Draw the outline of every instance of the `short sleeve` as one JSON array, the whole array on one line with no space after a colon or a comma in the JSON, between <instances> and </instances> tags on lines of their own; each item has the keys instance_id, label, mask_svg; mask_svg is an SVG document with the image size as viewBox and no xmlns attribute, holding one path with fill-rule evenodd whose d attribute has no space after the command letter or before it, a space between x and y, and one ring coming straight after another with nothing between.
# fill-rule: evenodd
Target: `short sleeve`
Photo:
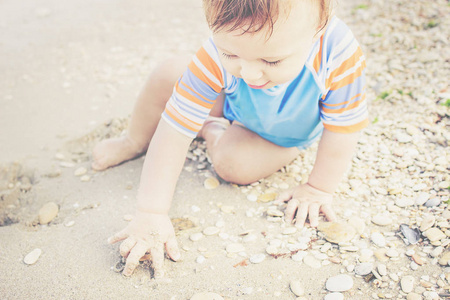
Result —
<instances>
[{"instance_id":1,"label":"short sleeve","mask_svg":"<svg viewBox=\"0 0 450 300\"><path fill-rule=\"evenodd\" d=\"M356 132L362 129L368 125L368 115L366 97L365 66L365 58L360 46L349 29L345 26L346 33L341 33L341 37L334 45L327 64L325 86L326 92L322 97L320 102L321 112L321 119L325 128L333 132L348 133Z\"/></svg>"},{"instance_id":2,"label":"short sleeve","mask_svg":"<svg viewBox=\"0 0 450 300\"><path fill-rule=\"evenodd\" d=\"M225 73L218 56L217 51L212 39L209 39L198 51L188 66L187 70L183 74L176 83L171 97L168 101L164 111L162 117L166 122L177 130L190 137L194 138L202 126L214 104L216 99L224 87L224 83Z\"/></svg>"}]
</instances>

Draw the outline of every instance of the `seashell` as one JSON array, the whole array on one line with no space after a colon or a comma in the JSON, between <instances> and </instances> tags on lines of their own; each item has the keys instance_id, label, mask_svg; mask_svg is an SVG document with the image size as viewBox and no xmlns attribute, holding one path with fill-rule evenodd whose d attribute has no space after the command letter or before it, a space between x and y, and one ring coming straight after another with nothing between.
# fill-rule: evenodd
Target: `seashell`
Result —
<instances>
[{"instance_id":1,"label":"seashell","mask_svg":"<svg viewBox=\"0 0 450 300\"><path fill-rule=\"evenodd\" d=\"M209 190L217 188L220 184L217 178L213 177L208 177L204 182L204 187Z\"/></svg>"},{"instance_id":2,"label":"seashell","mask_svg":"<svg viewBox=\"0 0 450 300\"><path fill-rule=\"evenodd\" d=\"M417 228L413 229L412 229L406 224L401 224L400 226L400 230L407 241L407 243L405 242L407 245L412 244L417 244L420 239L421 234L420 232Z\"/></svg>"}]
</instances>

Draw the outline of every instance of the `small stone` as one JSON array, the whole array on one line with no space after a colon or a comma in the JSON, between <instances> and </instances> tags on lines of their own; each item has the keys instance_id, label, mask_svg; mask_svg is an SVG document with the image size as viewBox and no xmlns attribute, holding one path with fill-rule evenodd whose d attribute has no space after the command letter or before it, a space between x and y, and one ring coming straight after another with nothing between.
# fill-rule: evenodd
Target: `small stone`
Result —
<instances>
[{"instance_id":1,"label":"small stone","mask_svg":"<svg viewBox=\"0 0 450 300\"><path fill-rule=\"evenodd\" d=\"M203 230L203 234L206 236L210 236L215 235L219 233L220 229L214 226L209 226L211 227L207 227Z\"/></svg>"},{"instance_id":2,"label":"small stone","mask_svg":"<svg viewBox=\"0 0 450 300\"><path fill-rule=\"evenodd\" d=\"M399 254L397 250L392 248L388 249L386 252L386 256L393 258L394 256L394 258L399 256Z\"/></svg>"},{"instance_id":3,"label":"small stone","mask_svg":"<svg viewBox=\"0 0 450 300\"><path fill-rule=\"evenodd\" d=\"M235 212L234 206L223 205L222 207L221 205L221 211L226 214L231 214Z\"/></svg>"},{"instance_id":4,"label":"small stone","mask_svg":"<svg viewBox=\"0 0 450 300\"><path fill-rule=\"evenodd\" d=\"M242 240L243 242L248 243L252 242L256 240L257 240L257 236L253 234L249 234L249 235L244 236Z\"/></svg>"},{"instance_id":5,"label":"small stone","mask_svg":"<svg viewBox=\"0 0 450 300\"><path fill-rule=\"evenodd\" d=\"M382 264L379 264L377 267L378 273L382 276L386 276L387 274L387 270L386 265Z\"/></svg>"},{"instance_id":6,"label":"small stone","mask_svg":"<svg viewBox=\"0 0 450 300\"><path fill-rule=\"evenodd\" d=\"M277 247L272 245L270 245L266 247L266 252L270 255L274 255L279 253L279 251Z\"/></svg>"},{"instance_id":7,"label":"small stone","mask_svg":"<svg viewBox=\"0 0 450 300\"><path fill-rule=\"evenodd\" d=\"M124 220L129 222L130 221L132 220L134 216L130 214L127 214L123 216L123 218Z\"/></svg>"},{"instance_id":8,"label":"small stone","mask_svg":"<svg viewBox=\"0 0 450 300\"><path fill-rule=\"evenodd\" d=\"M281 211L277 209L273 208L269 208L267 211L267 215L273 217L283 217L284 215L285 214Z\"/></svg>"},{"instance_id":9,"label":"small stone","mask_svg":"<svg viewBox=\"0 0 450 300\"><path fill-rule=\"evenodd\" d=\"M203 255L201 255L196 258L196 262L200 264L204 263L206 259Z\"/></svg>"},{"instance_id":10,"label":"small stone","mask_svg":"<svg viewBox=\"0 0 450 300\"><path fill-rule=\"evenodd\" d=\"M393 273L389 273L389 276L393 281L398 282L399 278L397 274Z\"/></svg>"},{"instance_id":11,"label":"small stone","mask_svg":"<svg viewBox=\"0 0 450 300\"><path fill-rule=\"evenodd\" d=\"M220 183L217 178L213 177L208 177L204 182L204 187L209 190L217 188L220 184Z\"/></svg>"},{"instance_id":12,"label":"small stone","mask_svg":"<svg viewBox=\"0 0 450 300\"><path fill-rule=\"evenodd\" d=\"M415 204L420 206L421 205L425 204L428 200L429 198L429 194L424 192L422 192L416 197L415 202Z\"/></svg>"},{"instance_id":13,"label":"small stone","mask_svg":"<svg viewBox=\"0 0 450 300\"><path fill-rule=\"evenodd\" d=\"M305 251L300 251L298 252L291 257L293 261L298 262L302 262L305 256L306 256L309 254Z\"/></svg>"},{"instance_id":14,"label":"small stone","mask_svg":"<svg viewBox=\"0 0 450 300\"><path fill-rule=\"evenodd\" d=\"M438 198L433 198L429 200L425 203L426 208L427 207L431 207L438 206L441 202L442 201Z\"/></svg>"},{"instance_id":15,"label":"small stone","mask_svg":"<svg viewBox=\"0 0 450 300\"><path fill-rule=\"evenodd\" d=\"M404 208L415 204L415 203L414 199L410 198L397 198L395 202L395 206L396 205L399 207Z\"/></svg>"},{"instance_id":16,"label":"small stone","mask_svg":"<svg viewBox=\"0 0 450 300\"><path fill-rule=\"evenodd\" d=\"M408 300L421 300L423 299L422 296L416 293L412 293L414 292L410 293L409 293L406 298Z\"/></svg>"},{"instance_id":17,"label":"small stone","mask_svg":"<svg viewBox=\"0 0 450 300\"><path fill-rule=\"evenodd\" d=\"M433 251L431 251L430 255L433 257L439 257L442 253L444 249L442 246L439 246L435 248L434 247Z\"/></svg>"},{"instance_id":18,"label":"small stone","mask_svg":"<svg viewBox=\"0 0 450 300\"><path fill-rule=\"evenodd\" d=\"M224 300L224 298L218 294L210 292L200 292L202 293L197 293L193 295L190 299L191 300Z\"/></svg>"},{"instance_id":19,"label":"small stone","mask_svg":"<svg viewBox=\"0 0 450 300\"><path fill-rule=\"evenodd\" d=\"M25 256L23 261L24 261L25 264L30 265L31 265L37 262L37 261L41 255L42 254L42 250L38 248L36 248Z\"/></svg>"},{"instance_id":20,"label":"small stone","mask_svg":"<svg viewBox=\"0 0 450 300\"><path fill-rule=\"evenodd\" d=\"M326 240L332 243L340 243L349 241L355 236L356 230L351 226L347 224L334 222L324 222L319 224L318 230L324 234Z\"/></svg>"},{"instance_id":21,"label":"small stone","mask_svg":"<svg viewBox=\"0 0 450 300\"><path fill-rule=\"evenodd\" d=\"M247 200L252 202L256 202L258 200L258 196L252 193L248 195L247 196Z\"/></svg>"},{"instance_id":22,"label":"small stone","mask_svg":"<svg viewBox=\"0 0 450 300\"><path fill-rule=\"evenodd\" d=\"M64 224L66 227L72 227L75 223L76 222L72 220L67 222Z\"/></svg>"},{"instance_id":23,"label":"small stone","mask_svg":"<svg viewBox=\"0 0 450 300\"><path fill-rule=\"evenodd\" d=\"M190 238L190 240L195 242L198 241L204 237L203 233L199 232L191 234L189 238Z\"/></svg>"},{"instance_id":24,"label":"small stone","mask_svg":"<svg viewBox=\"0 0 450 300\"><path fill-rule=\"evenodd\" d=\"M366 225L364 220L358 217L354 216L348 220L348 223L349 225L354 227L359 234L361 234L364 232Z\"/></svg>"},{"instance_id":25,"label":"small stone","mask_svg":"<svg viewBox=\"0 0 450 300\"><path fill-rule=\"evenodd\" d=\"M422 264L423 266L424 262L421 257L417 254L413 254L411 257L416 264L421 266Z\"/></svg>"},{"instance_id":26,"label":"small stone","mask_svg":"<svg viewBox=\"0 0 450 300\"><path fill-rule=\"evenodd\" d=\"M379 232L373 232L371 235L371 241L377 246L381 248L385 247L386 245L386 241L384 235Z\"/></svg>"},{"instance_id":27,"label":"small stone","mask_svg":"<svg viewBox=\"0 0 450 300\"><path fill-rule=\"evenodd\" d=\"M88 175L84 175L80 177L80 179L82 182L86 182L90 181L90 178L92 178Z\"/></svg>"},{"instance_id":28,"label":"small stone","mask_svg":"<svg viewBox=\"0 0 450 300\"><path fill-rule=\"evenodd\" d=\"M408 294L408 293L412 292L412 291L414 287L414 282L415 280L413 276L407 275L402 278L400 283L402 291Z\"/></svg>"},{"instance_id":29,"label":"small stone","mask_svg":"<svg viewBox=\"0 0 450 300\"><path fill-rule=\"evenodd\" d=\"M57 215L59 211L59 208L57 204L53 202L49 202L44 205L39 211L38 218L39 216L39 223L43 225L50 223Z\"/></svg>"},{"instance_id":30,"label":"small stone","mask_svg":"<svg viewBox=\"0 0 450 300\"><path fill-rule=\"evenodd\" d=\"M266 256L266 255L262 253L257 253L259 254L255 254L251 256L250 255L249 261L254 264L258 264L265 260Z\"/></svg>"},{"instance_id":31,"label":"small stone","mask_svg":"<svg viewBox=\"0 0 450 300\"><path fill-rule=\"evenodd\" d=\"M374 251L374 254L377 259L382 262L388 261L389 259L386 255L386 251L388 251L384 248L379 248Z\"/></svg>"},{"instance_id":32,"label":"small stone","mask_svg":"<svg viewBox=\"0 0 450 300\"><path fill-rule=\"evenodd\" d=\"M435 228L433 227L424 232L423 235L427 237L431 242L438 241L442 239L446 238L446 236L442 231L437 228Z\"/></svg>"},{"instance_id":33,"label":"small stone","mask_svg":"<svg viewBox=\"0 0 450 300\"><path fill-rule=\"evenodd\" d=\"M350 290L353 286L353 278L346 274L339 274L341 275L334 276L329 278L326 282L326 289L332 292L341 292Z\"/></svg>"},{"instance_id":34,"label":"small stone","mask_svg":"<svg viewBox=\"0 0 450 300\"><path fill-rule=\"evenodd\" d=\"M229 253L237 253L245 251L245 247L241 244L237 243L233 243L226 246L226 252Z\"/></svg>"},{"instance_id":35,"label":"small stone","mask_svg":"<svg viewBox=\"0 0 450 300\"><path fill-rule=\"evenodd\" d=\"M258 197L258 202L260 202L265 203L270 202L276 199L277 195L277 193L264 193Z\"/></svg>"},{"instance_id":36,"label":"small stone","mask_svg":"<svg viewBox=\"0 0 450 300\"><path fill-rule=\"evenodd\" d=\"M447 266L449 261L450 261L450 252L445 252L441 258L439 259L438 263L443 266Z\"/></svg>"},{"instance_id":37,"label":"small stone","mask_svg":"<svg viewBox=\"0 0 450 300\"><path fill-rule=\"evenodd\" d=\"M362 276L363 276L367 275L371 273L373 269L373 264L369 262L365 263L361 263L357 264L354 271L355 271L355 274Z\"/></svg>"},{"instance_id":38,"label":"small stone","mask_svg":"<svg viewBox=\"0 0 450 300\"><path fill-rule=\"evenodd\" d=\"M438 186L441 189L448 189L450 186L450 181L443 181L439 183Z\"/></svg>"},{"instance_id":39,"label":"small stone","mask_svg":"<svg viewBox=\"0 0 450 300\"><path fill-rule=\"evenodd\" d=\"M303 262L308 266L312 268L317 269L321 268L322 265L320 261L313 256L312 255L308 255L303 258Z\"/></svg>"},{"instance_id":40,"label":"small stone","mask_svg":"<svg viewBox=\"0 0 450 300\"><path fill-rule=\"evenodd\" d=\"M293 293L298 297L304 295L305 291L300 282L300 281L295 280L290 282L290 285L289 285L292 292Z\"/></svg>"},{"instance_id":41,"label":"small stone","mask_svg":"<svg viewBox=\"0 0 450 300\"><path fill-rule=\"evenodd\" d=\"M382 226L386 226L392 224L392 219L389 217L388 216L379 214L380 215L376 215L372 218L372 222L377 225Z\"/></svg>"},{"instance_id":42,"label":"small stone","mask_svg":"<svg viewBox=\"0 0 450 300\"><path fill-rule=\"evenodd\" d=\"M336 292L332 292L334 293L330 293L326 295L325 294L324 300L344 300L344 295L342 293Z\"/></svg>"},{"instance_id":43,"label":"small stone","mask_svg":"<svg viewBox=\"0 0 450 300\"><path fill-rule=\"evenodd\" d=\"M422 221L420 225L420 231L424 232L425 231L429 229L434 225L435 221L435 217L432 215L428 215L430 216L425 217Z\"/></svg>"},{"instance_id":44,"label":"small stone","mask_svg":"<svg viewBox=\"0 0 450 300\"><path fill-rule=\"evenodd\" d=\"M79 176L85 175L87 173L87 169L84 167L79 167L81 168L77 168L74 172L74 175L78 177Z\"/></svg>"},{"instance_id":45,"label":"small stone","mask_svg":"<svg viewBox=\"0 0 450 300\"><path fill-rule=\"evenodd\" d=\"M282 232L283 235L291 235L297 232L297 227L294 227L293 226L285 228Z\"/></svg>"}]
</instances>

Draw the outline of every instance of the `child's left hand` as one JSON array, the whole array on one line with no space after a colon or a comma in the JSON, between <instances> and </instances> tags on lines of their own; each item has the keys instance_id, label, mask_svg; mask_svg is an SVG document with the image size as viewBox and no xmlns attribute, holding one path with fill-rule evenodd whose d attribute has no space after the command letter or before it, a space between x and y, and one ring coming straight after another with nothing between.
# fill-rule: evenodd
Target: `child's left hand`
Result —
<instances>
[{"instance_id":1,"label":"child's left hand","mask_svg":"<svg viewBox=\"0 0 450 300\"><path fill-rule=\"evenodd\" d=\"M281 194L276 201L276 203L281 203L288 202L285 212L285 218L286 222L291 223L295 220L296 226L302 228L304 225L308 216L309 218L310 224L313 228L318 226L319 213L321 210L329 221L335 221L336 216L332 208L332 202L333 198L332 194L321 191L308 184L303 184Z\"/></svg>"}]
</instances>

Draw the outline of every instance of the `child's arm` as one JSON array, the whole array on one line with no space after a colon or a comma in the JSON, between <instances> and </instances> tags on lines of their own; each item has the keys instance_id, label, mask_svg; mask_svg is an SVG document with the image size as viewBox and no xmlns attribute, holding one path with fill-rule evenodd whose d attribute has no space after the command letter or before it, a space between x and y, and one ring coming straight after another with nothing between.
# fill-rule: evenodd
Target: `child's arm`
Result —
<instances>
[{"instance_id":1,"label":"child's arm","mask_svg":"<svg viewBox=\"0 0 450 300\"><path fill-rule=\"evenodd\" d=\"M174 260L179 259L180 255L175 236L174 230L168 214L177 180L185 160L187 150L192 139L175 130L165 121L161 119L149 147L145 160L141 176L140 186L137 197L137 209L135 217L126 228L109 238L108 242L112 244L124 240L120 246L120 254L127 258L125 268L123 272L124 276L130 276L139 263L139 259L148 252L151 254L155 277L163 276L164 245L169 256Z\"/></svg>"},{"instance_id":2,"label":"child's arm","mask_svg":"<svg viewBox=\"0 0 450 300\"><path fill-rule=\"evenodd\" d=\"M344 173L349 166L355 150L359 136L359 132L351 133L336 133L325 129L319 144L316 160L307 184L301 185L295 188L291 191L280 195L279 200L284 202L289 201L285 213L285 217L287 222L291 223L295 217L297 226L302 228L308 215L311 227L317 227L319 212L321 210L331 222L335 219L335 214L331 206L333 194L340 182Z\"/></svg>"}]
</instances>

